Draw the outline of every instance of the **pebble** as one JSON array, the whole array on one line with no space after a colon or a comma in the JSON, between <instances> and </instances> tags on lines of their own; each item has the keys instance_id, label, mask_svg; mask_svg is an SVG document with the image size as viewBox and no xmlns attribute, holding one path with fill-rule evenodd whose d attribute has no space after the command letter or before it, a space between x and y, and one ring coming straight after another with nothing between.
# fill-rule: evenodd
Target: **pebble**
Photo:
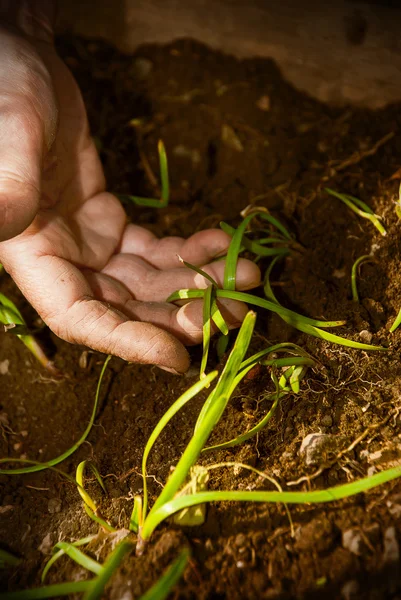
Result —
<instances>
[{"instance_id":1,"label":"pebble","mask_svg":"<svg viewBox=\"0 0 401 600\"><path fill-rule=\"evenodd\" d=\"M338 440L334 435L319 433L311 433L306 436L301 443L300 454L305 456L305 461L306 465L317 465L325 461L328 452L331 452L336 450Z\"/></svg>"},{"instance_id":2,"label":"pebble","mask_svg":"<svg viewBox=\"0 0 401 600\"><path fill-rule=\"evenodd\" d=\"M383 565L391 565L399 562L400 558L400 552L395 527L391 526L386 529L384 533L383 544Z\"/></svg>"},{"instance_id":3,"label":"pebble","mask_svg":"<svg viewBox=\"0 0 401 600\"><path fill-rule=\"evenodd\" d=\"M8 359L4 359L6 360L0 361L0 375L4 375L8 374L9 370L10 361Z\"/></svg>"},{"instance_id":4,"label":"pebble","mask_svg":"<svg viewBox=\"0 0 401 600\"><path fill-rule=\"evenodd\" d=\"M48 505L48 512L51 514L60 513L62 504L60 499L56 498L53 498L49 500Z\"/></svg>"},{"instance_id":5,"label":"pebble","mask_svg":"<svg viewBox=\"0 0 401 600\"><path fill-rule=\"evenodd\" d=\"M48 533L43 539L38 549L42 554L46 555L51 553L53 545L53 542L51 533Z\"/></svg>"},{"instance_id":6,"label":"pebble","mask_svg":"<svg viewBox=\"0 0 401 600\"><path fill-rule=\"evenodd\" d=\"M241 547L245 545L247 540L246 536L242 533L241 533L237 535L234 542L237 547Z\"/></svg>"},{"instance_id":7,"label":"pebble","mask_svg":"<svg viewBox=\"0 0 401 600\"><path fill-rule=\"evenodd\" d=\"M333 423L333 419L332 419L331 415L324 415L321 421L321 425L324 427L331 427Z\"/></svg>"},{"instance_id":8,"label":"pebble","mask_svg":"<svg viewBox=\"0 0 401 600\"><path fill-rule=\"evenodd\" d=\"M343 586L341 590L341 594L344 599L345 600L353 600L357 598L358 597L359 589L359 585L357 581L353 580L346 582Z\"/></svg>"},{"instance_id":9,"label":"pebble","mask_svg":"<svg viewBox=\"0 0 401 600\"><path fill-rule=\"evenodd\" d=\"M264 95L260 97L256 103L256 106L261 110L267 112L269 111L271 107L271 103L270 98L268 95Z\"/></svg>"},{"instance_id":10,"label":"pebble","mask_svg":"<svg viewBox=\"0 0 401 600\"><path fill-rule=\"evenodd\" d=\"M368 344L370 344L372 340L373 336L373 335L370 331L366 330L363 330L359 332L359 336L362 342Z\"/></svg>"},{"instance_id":11,"label":"pebble","mask_svg":"<svg viewBox=\"0 0 401 600\"><path fill-rule=\"evenodd\" d=\"M139 80L144 80L149 76L153 69L153 63L149 59L138 57L134 62L133 69L135 77Z\"/></svg>"},{"instance_id":12,"label":"pebble","mask_svg":"<svg viewBox=\"0 0 401 600\"><path fill-rule=\"evenodd\" d=\"M342 545L345 549L354 554L358 556L362 555L363 547L364 544L362 535L359 529L353 528L342 532Z\"/></svg>"}]
</instances>

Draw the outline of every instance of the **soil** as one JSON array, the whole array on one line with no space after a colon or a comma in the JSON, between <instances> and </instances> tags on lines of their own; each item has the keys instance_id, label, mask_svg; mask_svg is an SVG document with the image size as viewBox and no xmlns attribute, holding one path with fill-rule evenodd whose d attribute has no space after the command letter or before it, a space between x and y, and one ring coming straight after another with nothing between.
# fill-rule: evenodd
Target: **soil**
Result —
<instances>
[{"instance_id":1,"label":"soil","mask_svg":"<svg viewBox=\"0 0 401 600\"><path fill-rule=\"evenodd\" d=\"M187 236L200 229L217 226L221 218L237 226L241 210L250 204L266 207L286 224L301 246L276 267L272 276L280 302L314 318L348 320L337 333L350 338L385 345L389 351L372 353L347 349L297 332L275 316L260 311L252 349L287 340L300 344L318 360L320 367L309 371L298 394L285 397L265 431L240 447L203 455L203 464L226 460L248 463L272 476L285 489L302 490L322 488L354 480L401 462L401 367L400 363L401 329L390 335L389 328L400 308L401 234L393 203L398 194L401 147L401 106L373 112L349 107L329 108L286 84L274 62L258 59L239 61L191 41L140 47L134 56L125 56L102 42L61 38L59 49L81 86L111 192L157 195L157 139L164 139L170 161L171 204L162 210L126 206L129 216L158 234ZM400 599L401 482L396 481L332 505L291 505L292 528L284 506L227 503L209 506L204 526L182 529L170 523L159 526L142 556L129 555L106 589L105 598L130 600L144 593L186 544L192 549L192 561L172 595L177 598L284 599L291 598ZM0 455L45 461L60 454L78 439L90 418L98 377L105 357L51 337L57 366L66 376L59 381L48 376L14 335L0 334ZM102 497L94 482L88 485L103 513L115 527L127 528L134 495L141 491L140 464L145 441L164 411L195 379L201 351L192 348L193 367L186 378L113 359L105 375L96 422L86 442L60 467L72 476L80 460L93 459L104 479L108 494ZM57 540L71 541L98 531L98 526L86 516L75 487L53 471L21 476L1 476L0 546L23 558L20 567L1 571L0 582L6 590L26 589L40 585L40 574ZM230 439L254 425L269 409L270 373L264 367L241 385L213 436L214 442ZM151 453L148 467L151 499L155 498L188 440L203 398L199 398L177 415ZM212 473L210 489L274 489L273 485L246 470L225 468ZM323 190L326 186L358 196L382 216L388 233L386 237ZM88 575L65 556L49 573L48 582L72 581ZM358 282L361 303L351 300L350 271L356 258L373 250L375 261L362 265ZM32 325L37 317L7 276L1 276L0 290L13 298ZM300 454L301 442L310 433L328 434L317 455ZM88 552L103 559L111 542L103 533ZM210 368L218 362L213 353Z\"/></svg>"}]
</instances>

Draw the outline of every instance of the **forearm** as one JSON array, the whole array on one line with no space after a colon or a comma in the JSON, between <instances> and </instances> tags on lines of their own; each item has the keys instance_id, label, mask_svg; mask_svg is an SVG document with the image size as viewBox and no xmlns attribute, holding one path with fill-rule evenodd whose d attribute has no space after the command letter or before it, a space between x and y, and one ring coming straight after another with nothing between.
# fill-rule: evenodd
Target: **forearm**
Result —
<instances>
[{"instance_id":1,"label":"forearm","mask_svg":"<svg viewBox=\"0 0 401 600\"><path fill-rule=\"evenodd\" d=\"M54 28L57 11L57 0L0 0L0 24L7 25L16 28L26 35L44 41L49 42L53 42Z\"/></svg>"}]
</instances>

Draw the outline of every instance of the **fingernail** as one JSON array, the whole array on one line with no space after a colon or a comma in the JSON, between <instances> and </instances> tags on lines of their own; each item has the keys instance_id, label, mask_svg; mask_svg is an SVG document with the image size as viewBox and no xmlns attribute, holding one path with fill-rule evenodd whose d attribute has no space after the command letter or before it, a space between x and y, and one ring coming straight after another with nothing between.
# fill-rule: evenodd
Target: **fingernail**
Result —
<instances>
[{"instance_id":1,"label":"fingernail","mask_svg":"<svg viewBox=\"0 0 401 600\"><path fill-rule=\"evenodd\" d=\"M160 369L167 372L172 374L177 375L183 376L185 374L170 367L163 366L159 365L157 365L159 369Z\"/></svg>"}]
</instances>

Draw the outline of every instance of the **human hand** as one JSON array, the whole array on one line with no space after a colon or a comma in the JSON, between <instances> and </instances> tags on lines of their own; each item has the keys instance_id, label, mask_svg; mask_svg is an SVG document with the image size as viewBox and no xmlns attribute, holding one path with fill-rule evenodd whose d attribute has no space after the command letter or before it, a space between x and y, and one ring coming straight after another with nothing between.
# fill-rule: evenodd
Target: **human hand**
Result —
<instances>
[{"instance_id":1,"label":"human hand","mask_svg":"<svg viewBox=\"0 0 401 600\"><path fill-rule=\"evenodd\" d=\"M0 260L47 325L61 338L135 362L155 364L167 370L182 373L189 367L189 357L184 345L199 343L202 338L202 301L196 300L179 307L164 302L171 292L181 288L204 288L207 283L204 278L181 265L177 254L187 261L200 266L220 283L223 279L224 261L212 262L227 249L230 239L224 232L217 230L202 231L185 240L176 237L159 240L146 229L127 223L125 213L117 198L106 192L102 168L90 134L83 102L75 81L48 41L16 34L4 28L0 33ZM237 289L248 289L260 284L260 271L252 262L240 259L237 271ZM219 304L224 316L231 327L238 326L248 309L241 303L223 299Z\"/></svg>"}]
</instances>

